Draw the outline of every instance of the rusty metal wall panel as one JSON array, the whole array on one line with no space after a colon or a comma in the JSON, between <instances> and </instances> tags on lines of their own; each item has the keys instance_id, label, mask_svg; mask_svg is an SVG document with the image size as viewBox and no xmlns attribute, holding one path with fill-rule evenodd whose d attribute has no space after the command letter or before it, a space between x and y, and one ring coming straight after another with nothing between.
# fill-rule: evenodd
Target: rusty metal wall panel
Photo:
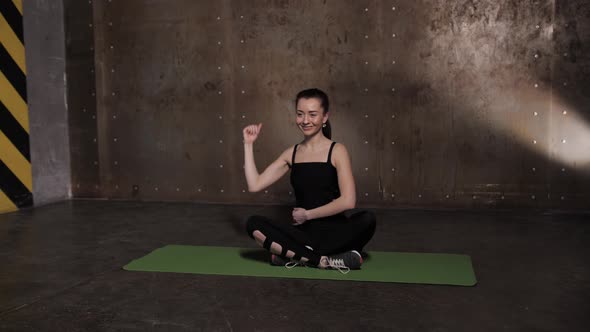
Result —
<instances>
[{"instance_id":1,"label":"rusty metal wall panel","mask_svg":"<svg viewBox=\"0 0 590 332\"><path fill-rule=\"evenodd\" d=\"M331 96L334 139L347 145L351 154L361 205L464 207L498 206L561 207L581 207L588 198L588 152L581 138L557 144L555 137L577 125L580 138L586 135L581 124L588 121L586 76L589 61L581 49L587 47L588 26L583 20L589 9L580 1L400 1L393 4L383 1L146 1L94 1L98 107L98 145L102 196L113 198L167 200L191 200L237 203L282 203L292 201L287 178L265 192L254 194L245 193L241 128L249 123L264 122L263 132L256 146L256 162L261 172L281 151L301 138L294 124L293 94L306 87L321 87ZM557 113L556 93L572 106L570 124L567 128ZM576 61L559 57L562 47L575 48ZM564 75L571 79L570 89L562 92L555 79ZM565 19L571 24L560 33L559 26ZM579 155L562 147L575 145Z\"/></svg>"}]
</instances>

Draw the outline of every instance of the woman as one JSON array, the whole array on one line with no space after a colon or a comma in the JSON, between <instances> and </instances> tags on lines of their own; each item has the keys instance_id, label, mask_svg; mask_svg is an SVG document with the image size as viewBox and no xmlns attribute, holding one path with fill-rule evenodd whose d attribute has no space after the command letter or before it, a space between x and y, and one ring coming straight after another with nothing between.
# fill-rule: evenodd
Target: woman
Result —
<instances>
[{"instance_id":1,"label":"woman","mask_svg":"<svg viewBox=\"0 0 590 332\"><path fill-rule=\"evenodd\" d=\"M367 211L357 213L348 218L342 212L354 208L356 203L356 192L349 154L345 146L331 140L331 128L328 121L329 113L329 101L327 95L319 89L308 89L298 93L295 100L296 110L296 123L304 135L303 141L287 149L259 175L254 161L253 146L262 128L262 124L246 126L243 130L245 157L245 174L249 192L258 192L273 184L291 169L291 181L296 198L296 207L292 210L292 223L280 223L261 216L251 216L247 222L247 232L260 245L272 253L271 264L290 267L300 264L322 268L335 268L345 273L352 269L359 269L362 263L361 251L374 234L376 224L374 215Z\"/></svg>"}]
</instances>

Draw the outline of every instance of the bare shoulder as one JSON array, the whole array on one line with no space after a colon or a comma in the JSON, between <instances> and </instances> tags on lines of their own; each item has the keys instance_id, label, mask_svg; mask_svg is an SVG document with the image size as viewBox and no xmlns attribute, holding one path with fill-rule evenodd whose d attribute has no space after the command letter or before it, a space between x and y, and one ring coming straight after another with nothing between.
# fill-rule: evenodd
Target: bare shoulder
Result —
<instances>
[{"instance_id":1,"label":"bare shoulder","mask_svg":"<svg viewBox=\"0 0 590 332\"><path fill-rule=\"evenodd\" d=\"M291 161L294 150L294 149L296 145L292 145L283 151L279 158L287 162L288 165L291 165Z\"/></svg>"},{"instance_id":2,"label":"bare shoulder","mask_svg":"<svg viewBox=\"0 0 590 332\"><path fill-rule=\"evenodd\" d=\"M345 162L346 163L350 163L350 157L347 149L345 145L341 143L336 143L334 146L332 153L333 157L333 162L335 166L339 163Z\"/></svg>"}]
</instances>

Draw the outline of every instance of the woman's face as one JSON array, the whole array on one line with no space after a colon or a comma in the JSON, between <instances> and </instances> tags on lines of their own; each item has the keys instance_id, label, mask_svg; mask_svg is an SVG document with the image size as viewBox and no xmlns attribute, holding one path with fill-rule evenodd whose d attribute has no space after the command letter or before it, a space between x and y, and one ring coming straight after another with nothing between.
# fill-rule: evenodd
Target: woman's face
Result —
<instances>
[{"instance_id":1,"label":"woman's face","mask_svg":"<svg viewBox=\"0 0 590 332\"><path fill-rule=\"evenodd\" d=\"M326 114L321 106L321 101L316 98L300 98L297 103L296 120L297 125L302 131L305 136L312 136L321 131L323 125L328 119L328 115Z\"/></svg>"}]
</instances>

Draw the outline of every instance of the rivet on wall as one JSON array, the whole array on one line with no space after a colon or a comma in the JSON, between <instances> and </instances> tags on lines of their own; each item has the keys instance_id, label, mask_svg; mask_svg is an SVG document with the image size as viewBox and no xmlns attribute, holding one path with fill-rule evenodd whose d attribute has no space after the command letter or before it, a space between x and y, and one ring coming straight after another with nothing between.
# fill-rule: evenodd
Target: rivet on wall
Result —
<instances>
[{"instance_id":1,"label":"rivet on wall","mask_svg":"<svg viewBox=\"0 0 590 332\"><path fill-rule=\"evenodd\" d=\"M396 115L394 114L390 117L393 119L395 119Z\"/></svg>"},{"instance_id":2,"label":"rivet on wall","mask_svg":"<svg viewBox=\"0 0 590 332\"><path fill-rule=\"evenodd\" d=\"M217 42L218 45L222 45L222 42L220 41Z\"/></svg>"},{"instance_id":3,"label":"rivet on wall","mask_svg":"<svg viewBox=\"0 0 590 332\"><path fill-rule=\"evenodd\" d=\"M367 35L365 35L364 38L367 39L370 37Z\"/></svg>"},{"instance_id":4,"label":"rivet on wall","mask_svg":"<svg viewBox=\"0 0 590 332\"><path fill-rule=\"evenodd\" d=\"M220 70L223 68L220 66L218 66L217 69Z\"/></svg>"},{"instance_id":5,"label":"rivet on wall","mask_svg":"<svg viewBox=\"0 0 590 332\"><path fill-rule=\"evenodd\" d=\"M246 68L245 65L241 65L241 68L244 69Z\"/></svg>"},{"instance_id":6,"label":"rivet on wall","mask_svg":"<svg viewBox=\"0 0 590 332\"><path fill-rule=\"evenodd\" d=\"M367 12L370 10L367 8L364 9L366 13Z\"/></svg>"},{"instance_id":7,"label":"rivet on wall","mask_svg":"<svg viewBox=\"0 0 590 332\"><path fill-rule=\"evenodd\" d=\"M533 116L538 116L538 112L535 111L533 114L535 115Z\"/></svg>"},{"instance_id":8,"label":"rivet on wall","mask_svg":"<svg viewBox=\"0 0 590 332\"><path fill-rule=\"evenodd\" d=\"M396 63L395 59L394 61L393 59L392 64L395 65Z\"/></svg>"},{"instance_id":9,"label":"rivet on wall","mask_svg":"<svg viewBox=\"0 0 590 332\"><path fill-rule=\"evenodd\" d=\"M241 94L245 94L246 92L247 91L243 90L242 89Z\"/></svg>"},{"instance_id":10,"label":"rivet on wall","mask_svg":"<svg viewBox=\"0 0 590 332\"><path fill-rule=\"evenodd\" d=\"M245 119L247 117L244 115L242 115L242 119Z\"/></svg>"},{"instance_id":11,"label":"rivet on wall","mask_svg":"<svg viewBox=\"0 0 590 332\"><path fill-rule=\"evenodd\" d=\"M240 43L244 44L242 43L246 42L242 39L240 41Z\"/></svg>"},{"instance_id":12,"label":"rivet on wall","mask_svg":"<svg viewBox=\"0 0 590 332\"><path fill-rule=\"evenodd\" d=\"M220 20L222 18L219 16L218 15L217 20Z\"/></svg>"},{"instance_id":13,"label":"rivet on wall","mask_svg":"<svg viewBox=\"0 0 590 332\"><path fill-rule=\"evenodd\" d=\"M240 19L243 19L245 17L242 15L241 14Z\"/></svg>"},{"instance_id":14,"label":"rivet on wall","mask_svg":"<svg viewBox=\"0 0 590 332\"><path fill-rule=\"evenodd\" d=\"M394 32L392 35L393 38L396 38L396 34Z\"/></svg>"},{"instance_id":15,"label":"rivet on wall","mask_svg":"<svg viewBox=\"0 0 590 332\"><path fill-rule=\"evenodd\" d=\"M531 141L534 143L532 144L537 144L537 141L535 140Z\"/></svg>"},{"instance_id":16,"label":"rivet on wall","mask_svg":"<svg viewBox=\"0 0 590 332\"><path fill-rule=\"evenodd\" d=\"M396 9L395 5L393 8L392 6L392 11L395 11Z\"/></svg>"},{"instance_id":17,"label":"rivet on wall","mask_svg":"<svg viewBox=\"0 0 590 332\"><path fill-rule=\"evenodd\" d=\"M370 63L367 61L365 61L365 65L368 65Z\"/></svg>"}]
</instances>

